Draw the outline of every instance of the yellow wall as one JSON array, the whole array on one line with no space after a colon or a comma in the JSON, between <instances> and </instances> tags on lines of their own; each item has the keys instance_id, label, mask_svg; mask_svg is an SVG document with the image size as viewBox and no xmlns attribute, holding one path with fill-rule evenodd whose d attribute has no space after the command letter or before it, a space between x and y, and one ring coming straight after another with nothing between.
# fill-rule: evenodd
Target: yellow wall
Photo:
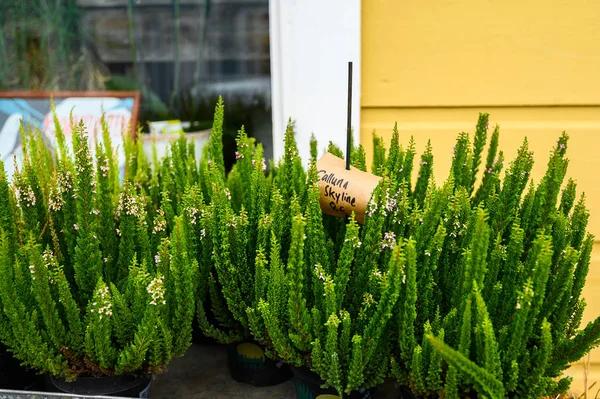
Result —
<instances>
[{"instance_id":1,"label":"yellow wall","mask_svg":"<svg viewBox=\"0 0 600 399\"><path fill-rule=\"evenodd\" d=\"M584 294L588 303L584 322L600 314L600 158L600 1L571 1L515 0L493 1L470 0L456 1L426 0L362 0L362 46L361 141L371 155L371 134L374 129L388 141L395 121L406 143L413 134L420 153L430 137L434 148L436 179L439 183L447 176L454 139L459 131L473 132L479 112L490 112L492 124L498 123L501 128L501 147L510 160L526 135L537 156L533 176L537 181L544 171L550 148L564 129L571 135L568 152L571 162L568 175L578 181L578 188L586 192L588 206L592 214L588 229L599 238L595 245L590 273ZM592 352L592 370L590 381L600 381L600 350ZM576 379L575 388L580 390L583 383L582 370L575 368L571 371Z\"/></svg>"}]
</instances>

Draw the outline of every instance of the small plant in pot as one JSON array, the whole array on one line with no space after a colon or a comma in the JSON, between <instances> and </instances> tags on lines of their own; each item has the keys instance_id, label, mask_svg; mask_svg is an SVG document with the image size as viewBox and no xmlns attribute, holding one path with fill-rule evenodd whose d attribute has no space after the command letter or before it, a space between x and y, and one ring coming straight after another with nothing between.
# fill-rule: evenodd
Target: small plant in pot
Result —
<instances>
[{"instance_id":1,"label":"small plant in pot","mask_svg":"<svg viewBox=\"0 0 600 399\"><path fill-rule=\"evenodd\" d=\"M200 327L204 334L228 346L228 363L232 377L238 381L260 386L275 385L291 378L291 372L287 366L265 357L264 350L251 336L246 309L256 304L254 294L261 283L254 280L255 269L262 265L256 263L256 246L262 218L268 209L269 180L265 174L261 144L254 146L254 139L248 138L242 127L237 138L238 148L237 161L226 178L222 148L223 103L217 104L211 137L204 157L201 161L200 169L203 179L200 185L193 185L185 193L182 207L190 251L198 260L200 267L198 301L198 318Z\"/></svg>"},{"instance_id":2,"label":"small plant in pot","mask_svg":"<svg viewBox=\"0 0 600 399\"><path fill-rule=\"evenodd\" d=\"M117 162L106 129L93 157L83 123L72 127L72 154L57 123L57 145L51 154L38 134L25 132L24 166L15 174L13 185L9 183L4 175L0 176L0 229L0 266L2 277L0 281L0 339L23 363L51 376L56 387L65 392L90 395L147 396L151 375L162 371L172 357L182 355L190 344L195 302L196 263L187 256L182 219L175 217L171 234L166 238L164 211L151 218L149 210L155 206L140 182L126 177L122 185L119 181Z\"/></svg>"},{"instance_id":3,"label":"small plant in pot","mask_svg":"<svg viewBox=\"0 0 600 399\"><path fill-rule=\"evenodd\" d=\"M387 201L385 194L391 181L385 178L375 192L368 216L362 229L353 218L343 219L323 215L319 202L320 195L316 165L316 141L312 143L311 166L307 174L297 153L291 124L286 131L284 159L272 170L270 191L263 183L249 192L256 203L262 203L258 198L267 198L265 207L237 214L230 209L228 198L229 193L222 190L213 198L215 220L220 220L223 247L214 250L220 258L225 252L240 253L235 242L256 241L254 256L243 255L249 260L254 258L252 268L238 268L227 276L232 282L222 287L226 302L240 320L245 319L255 339L265 346L267 355L290 364L296 376L298 399L315 398L321 395L342 395L352 398L366 398L371 396L370 388L382 383L388 370L391 346L388 337L392 330L390 320L399 294L405 267L414 266L414 241L398 242L388 236L385 246L383 224ZM247 279L254 280L254 290L243 297L239 289ZM258 176L258 159L254 159L254 176ZM256 228L249 227L254 217L257 221ZM330 145L330 150L339 154L338 149Z\"/></svg>"},{"instance_id":4,"label":"small plant in pot","mask_svg":"<svg viewBox=\"0 0 600 399\"><path fill-rule=\"evenodd\" d=\"M488 115L481 114L472 142L466 134L459 135L455 146L450 177L440 188L430 181L423 201L398 201L409 223L389 225L396 236L413 236L416 243L416 268L406 268L406 283L402 287L396 311L397 333L392 352L392 374L405 388L402 398L448 398L485 397L498 399L554 397L567 391L572 379L561 372L600 342L600 317L579 329L585 302L581 296L589 266L594 237L585 231L589 215L583 194L577 201L575 183L571 179L563 186L568 164L565 154L568 138L566 134L561 135L551 153L546 173L537 186L529 181L534 158L526 139L502 178L503 156L498 150L499 128L492 133L481 184L476 188L477 173L487 139ZM391 174L391 155L398 152L398 136L395 130L389 159L382 158L380 165ZM430 166L434 158L425 153L420 164Z\"/></svg>"}]
</instances>

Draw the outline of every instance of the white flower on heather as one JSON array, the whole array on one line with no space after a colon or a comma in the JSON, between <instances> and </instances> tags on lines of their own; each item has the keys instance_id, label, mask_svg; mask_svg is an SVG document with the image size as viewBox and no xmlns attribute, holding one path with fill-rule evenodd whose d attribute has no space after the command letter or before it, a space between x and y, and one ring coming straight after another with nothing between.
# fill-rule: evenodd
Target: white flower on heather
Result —
<instances>
[{"instance_id":1,"label":"white flower on heather","mask_svg":"<svg viewBox=\"0 0 600 399\"><path fill-rule=\"evenodd\" d=\"M104 164L102 165L100 165L100 170L102 171L102 175L103 177L107 177L107 174L109 170L109 165L108 158L105 158L104 160Z\"/></svg>"},{"instance_id":2,"label":"white flower on heather","mask_svg":"<svg viewBox=\"0 0 600 399\"><path fill-rule=\"evenodd\" d=\"M351 243L354 248L358 248L361 246L361 242L357 236L355 236L351 238L353 239L346 238L345 237L344 242L351 242Z\"/></svg>"},{"instance_id":3,"label":"white flower on heather","mask_svg":"<svg viewBox=\"0 0 600 399\"><path fill-rule=\"evenodd\" d=\"M326 278L325 272L322 266L318 264L315 264L315 273L319 279L325 281L326 279Z\"/></svg>"},{"instance_id":4,"label":"white flower on heather","mask_svg":"<svg viewBox=\"0 0 600 399\"><path fill-rule=\"evenodd\" d=\"M366 215L370 217L375 211L376 213L377 207L378 207L376 202L375 202L372 197L371 199L367 205Z\"/></svg>"},{"instance_id":5,"label":"white flower on heather","mask_svg":"<svg viewBox=\"0 0 600 399\"><path fill-rule=\"evenodd\" d=\"M196 223L198 211L198 209L194 207L186 207L186 212L187 210L190 219L190 223L195 225Z\"/></svg>"},{"instance_id":6,"label":"white flower on heather","mask_svg":"<svg viewBox=\"0 0 600 399\"><path fill-rule=\"evenodd\" d=\"M56 260L53 253L50 249L47 249L43 252L42 257L43 261L44 259L44 265L47 269L48 268L56 264Z\"/></svg>"},{"instance_id":7,"label":"white flower on heather","mask_svg":"<svg viewBox=\"0 0 600 399\"><path fill-rule=\"evenodd\" d=\"M58 264L55 258L53 252L49 249L47 249L43 252L42 257L43 261L44 261L42 265L47 269L51 269L58 268ZM48 273L48 279L51 284L56 284L56 282L53 277L53 273Z\"/></svg>"},{"instance_id":8,"label":"white flower on heather","mask_svg":"<svg viewBox=\"0 0 600 399\"><path fill-rule=\"evenodd\" d=\"M50 190L49 197L48 206L49 210L56 212L61 210L63 205L63 201L60 190L60 186L54 185L52 185Z\"/></svg>"},{"instance_id":9,"label":"white flower on heather","mask_svg":"<svg viewBox=\"0 0 600 399\"><path fill-rule=\"evenodd\" d=\"M17 203L19 203L21 198L21 190L15 185L11 186L13 187L14 194L17 201Z\"/></svg>"},{"instance_id":10,"label":"white flower on heather","mask_svg":"<svg viewBox=\"0 0 600 399\"><path fill-rule=\"evenodd\" d=\"M105 316L107 317L112 316L112 303L109 296L109 289L107 285L103 283L98 289L94 298L95 301L92 304L92 309L89 311L92 313L96 313L99 315L99 319L101 319Z\"/></svg>"},{"instance_id":11,"label":"white flower on heather","mask_svg":"<svg viewBox=\"0 0 600 399\"><path fill-rule=\"evenodd\" d=\"M17 200L22 200L22 201L26 207L30 207L35 206L36 202L36 199L35 194L30 186L28 186L23 190L25 191L22 191L18 189L15 190L15 194L17 198Z\"/></svg>"},{"instance_id":12,"label":"white flower on heather","mask_svg":"<svg viewBox=\"0 0 600 399\"><path fill-rule=\"evenodd\" d=\"M164 287L164 280L162 276L159 275L151 281L147 288L147 291L150 295L152 299L150 303L151 305L166 304L166 301L164 297L165 292Z\"/></svg>"},{"instance_id":13,"label":"white flower on heather","mask_svg":"<svg viewBox=\"0 0 600 399\"><path fill-rule=\"evenodd\" d=\"M165 217L164 212L162 209L158 209L157 213L154 219L154 224L152 232L154 234L166 231L167 226L167 222Z\"/></svg>"},{"instance_id":14,"label":"white flower on heather","mask_svg":"<svg viewBox=\"0 0 600 399\"><path fill-rule=\"evenodd\" d=\"M136 196L132 195L126 190L121 193L117 210L119 214L124 213L128 215L140 217L143 207L143 205Z\"/></svg>"},{"instance_id":15,"label":"white flower on heather","mask_svg":"<svg viewBox=\"0 0 600 399\"><path fill-rule=\"evenodd\" d=\"M388 198L388 200L386 206L387 211L391 212L392 211L396 208L397 204L397 201L395 197L390 197L392 198Z\"/></svg>"}]
</instances>

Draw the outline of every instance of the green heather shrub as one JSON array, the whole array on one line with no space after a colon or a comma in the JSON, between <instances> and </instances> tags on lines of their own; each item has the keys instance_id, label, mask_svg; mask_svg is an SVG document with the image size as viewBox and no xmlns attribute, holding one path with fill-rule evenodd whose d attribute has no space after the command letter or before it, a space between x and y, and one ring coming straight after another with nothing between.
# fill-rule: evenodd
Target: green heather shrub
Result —
<instances>
[{"instance_id":1,"label":"green heather shrub","mask_svg":"<svg viewBox=\"0 0 600 399\"><path fill-rule=\"evenodd\" d=\"M436 186L431 177L433 160L429 144L421 158L419 176L415 186L411 188L406 161L412 162L413 144L404 151L399 145L398 132L395 128L387 159L383 154L373 165L374 169L391 178L393 182L386 191L388 213L382 217L383 240L392 235L405 249L413 246L404 263L400 296L393 321L396 332L392 342L391 374L401 383L409 386L418 397L463 398L476 394L490 398L537 398L566 392L572 379L560 373L600 342L600 318L579 329L585 302L581 295L588 270L594 238L585 231L589 215L583 194L577 201L575 182L571 179L563 186L569 160L565 156L568 138L563 132L551 153L546 173L537 186L529 179L534 160L526 139L501 178L504 163L502 152L498 152L499 128L495 128L490 140L486 160L482 160L487 141L488 114L481 114L472 141L465 132L459 135L455 145L450 175L444 184ZM381 254L380 266L393 255L387 247ZM483 177L478 181L480 165L484 162ZM386 154L381 143L374 153ZM372 275L379 274L381 270L373 268Z\"/></svg>"},{"instance_id":2,"label":"green heather shrub","mask_svg":"<svg viewBox=\"0 0 600 399\"><path fill-rule=\"evenodd\" d=\"M189 186L183 197L182 209L188 247L190 254L194 254L199 264L198 305L198 319L203 333L225 344L251 337L245 309L252 304L255 290L254 276L257 241L256 232L263 216L268 212L271 182L265 173L266 167L261 144L255 145L253 138L249 138L242 127L238 134L236 161L230 173L226 175L223 157L223 125L224 105L220 99L216 107L211 138L204 150L204 155L200 162L199 172L201 177L200 182Z\"/></svg>"},{"instance_id":3,"label":"green heather shrub","mask_svg":"<svg viewBox=\"0 0 600 399\"><path fill-rule=\"evenodd\" d=\"M219 103L215 120L217 127L200 165L201 184L184 193L188 246L193 247L200 265L199 321L204 332L226 343L252 337L265 346L267 355L294 365L309 367L341 394L377 385L389 374L421 397L457 398L478 395L493 398L533 398L565 392L571 380L560 373L599 342L600 318L580 330L580 323L585 303L581 296L589 264L594 237L585 232L588 216L583 195L577 200L574 180L563 185L568 163L565 154L568 136L563 133L552 152L546 174L536 187L530 180L533 158L526 140L505 172L497 126L488 141L488 114L481 114L472 141L465 132L457 137L449 178L439 187L433 181L433 154L429 142L420 158L417 180L411 181L416 152L413 140L403 149L396 127L388 151L376 136L372 169L383 178L370 200L364 225L358 225L352 217L341 220L321 213L315 163L318 154L316 139L311 140L310 169L306 172L298 155L291 124L286 131L285 155L265 176L261 148L239 131L237 161L229 175L224 174L218 128L223 112ZM364 151L360 145L352 151L352 164L366 171ZM331 143L327 151L341 156L342 152Z\"/></svg>"},{"instance_id":4,"label":"green heather shrub","mask_svg":"<svg viewBox=\"0 0 600 399\"><path fill-rule=\"evenodd\" d=\"M200 266L200 298L198 302L198 317L202 331L222 342L232 342L252 337L265 346L267 355L294 365L310 367L339 392L348 392L382 383L388 369L391 345L389 321L400 292L401 272L406 263L414 261L414 241L397 246L393 255L387 256L378 276L371 275L383 257L380 253L384 207L380 206L362 229L356 222L323 215L319 203L318 176L315 163L316 140L310 169L306 173L298 154L291 123L285 132L285 155L266 175L261 145L256 145L239 130L237 160L230 174L225 176L222 164L218 129L214 129L201 170L208 178L207 195L199 186L188 189L184 200L191 233L189 247L195 245ZM383 204L385 191L391 181L387 179L375 195L378 204ZM216 110L215 123L223 119L220 103ZM364 150L360 147L355 150L364 164ZM331 145L331 151L340 151Z\"/></svg>"},{"instance_id":5,"label":"green heather shrub","mask_svg":"<svg viewBox=\"0 0 600 399\"><path fill-rule=\"evenodd\" d=\"M161 198L160 193L179 187L177 182L164 183L180 173L177 167L168 172L148 162L139 144L127 139L125 145L127 170L121 185L116 154L112 146L106 123L102 123L102 138L92 152L84 125L72 123L72 148L66 141L61 127L56 120L57 145L50 152L38 132L23 129L24 164L15 174L13 183L8 182L4 173L0 174L0 304L0 338L19 360L42 372L69 380L82 376L98 376L120 374L146 374L160 372L173 356L182 355L190 344L195 305L196 260L191 259L185 246L185 230L182 218L172 215L168 231L165 209L170 202ZM167 191L176 201L178 190Z\"/></svg>"}]
</instances>

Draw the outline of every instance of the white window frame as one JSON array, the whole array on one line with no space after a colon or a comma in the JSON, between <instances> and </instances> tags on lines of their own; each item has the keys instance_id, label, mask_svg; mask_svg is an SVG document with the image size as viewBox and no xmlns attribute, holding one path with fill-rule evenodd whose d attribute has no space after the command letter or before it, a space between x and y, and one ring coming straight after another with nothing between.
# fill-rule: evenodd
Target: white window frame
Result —
<instances>
[{"instance_id":1,"label":"white window frame","mask_svg":"<svg viewBox=\"0 0 600 399\"><path fill-rule=\"evenodd\" d=\"M359 142L360 135L361 41L361 0L269 0L272 114L273 126L273 155L276 160L282 158L284 151L284 137L287 121L291 118L295 124L296 138L302 159L306 163L309 157L309 138L313 132L319 143L319 150L321 154L331 140L345 152L346 146L347 100L347 62L353 61L353 81L352 126L355 143Z\"/></svg>"}]
</instances>

